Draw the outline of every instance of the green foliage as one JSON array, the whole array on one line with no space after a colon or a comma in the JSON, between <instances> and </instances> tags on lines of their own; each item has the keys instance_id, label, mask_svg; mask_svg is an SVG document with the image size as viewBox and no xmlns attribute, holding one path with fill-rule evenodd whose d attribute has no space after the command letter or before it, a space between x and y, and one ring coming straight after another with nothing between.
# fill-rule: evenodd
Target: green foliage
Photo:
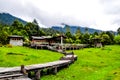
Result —
<instances>
[{"instance_id":1,"label":"green foliage","mask_svg":"<svg viewBox=\"0 0 120 80\"><path fill-rule=\"evenodd\" d=\"M5 25L10 25L14 22L13 21L17 19L18 20L21 22L23 23L21 24L26 24L27 22L23 20L12 15L8 13L0 13L0 23L1 23Z\"/></svg>"},{"instance_id":2,"label":"green foliage","mask_svg":"<svg viewBox=\"0 0 120 80\"><path fill-rule=\"evenodd\" d=\"M5 26L4 28L1 24L0 26L0 44L7 44L8 42L8 35L9 35Z\"/></svg>"},{"instance_id":3,"label":"green foliage","mask_svg":"<svg viewBox=\"0 0 120 80\"><path fill-rule=\"evenodd\" d=\"M111 43L111 39L110 39L109 35L105 34L104 33L101 37L102 40L100 41L104 44L102 45L106 44L110 44Z\"/></svg>"},{"instance_id":4,"label":"green foliage","mask_svg":"<svg viewBox=\"0 0 120 80\"><path fill-rule=\"evenodd\" d=\"M12 23L11 27L11 31L15 30L19 30L18 31L22 29L23 29L23 24L17 20L16 20Z\"/></svg>"},{"instance_id":5,"label":"green foliage","mask_svg":"<svg viewBox=\"0 0 120 80\"><path fill-rule=\"evenodd\" d=\"M118 36L115 36L114 40L116 44L120 44L120 35L116 35Z\"/></svg>"},{"instance_id":6,"label":"green foliage","mask_svg":"<svg viewBox=\"0 0 120 80\"><path fill-rule=\"evenodd\" d=\"M12 48L12 45L10 44L8 44L4 47Z\"/></svg>"},{"instance_id":7,"label":"green foliage","mask_svg":"<svg viewBox=\"0 0 120 80\"><path fill-rule=\"evenodd\" d=\"M93 35L99 35L98 32L94 32Z\"/></svg>"},{"instance_id":8,"label":"green foliage","mask_svg":"<svg viewBox=\"0 0 120 80\"><path fill-rule=\"evenodd\" d=\"M82 38L82 34L79 27L78 27L75 34L76 39L81 39Z\"/></svg>"},{"instance_id":9,"label":"green foliage","mask_svg":"<svg viewBox=\"0 0 120 80\"><path fill-rule=\"evenodd\" d=\"M66 34L64 35L68 38L64 41L67 43L77 43L90 44L88 43L93 44L93 40L92 39L97 37L95 36L99 36L100 39L103 39L101 40L103 44L114 44L114 35L113 33L108 31L106 32L101 32L100 34L96 32L93 33L95 34L89 34L88 32L88 28L85 29L85 33L83 35L81 32L79 26L77 29L75 34L73 36L70 31L70 27L69 25L65 25L66 32L65 33L53 30L54 29L48 28L40 28L38 24L37 20L34 19L33 22L29 22L25 25L24 25L20 22L17 20L14 21L11 26L1 25L0 23L0 39L1 37L0 42L2 44L7 44L8 42L7 37L10 35L19 35L24 37L24 41L27 37L27 39L30 39L31 36L56 36L58 34ZM3 37L4 36L6 37Z\"/></svg>"},{"instance_id":10,"label":"green foliage","mask_svg":"<svg viewBox=\"0 0 120 80\"><path fill-rule=\"evenodd\" d=\"M117 30L117 34L119 34L120 36L120 26Z\"/></svg>"},{"instance_id":11,"label":"green foliage","mask_svg":"<svg viewBox=\"0 0 120 80\"><path fill-rule=\"evenodd\" d=\"M26 31L29 37L32 36L37 36L38 34L38 26L33 23L29 22L25 25L24 29L26 30Z\"/></svg>"},{"instance_id":12,"label":"green foliage","mask_svg":"<svg viewBox=\"0 0 120 80\"><path fill-rule=\"evenodd\" d=\"M60 33L60 32L50 28L41 28L41 29L45 34L43 35L46 35L55 36L55 35Z\"/></svg>"},{"instance_id":13,"label":"green foliage","mask_svg":"<svg viewBox=\"0 0 120 80\"><path fill-rule=\"evenodd\" d=\"M45 36L46 34L43 29L40 29L38 33L40 37L41 36Z\"/></svg>"},{"instance_id":14,"label":"green foliage","mask_svg":"<svg viewBox=\"0 0 120 80\"><path fill-rule=\"evenodd\" d=\"M70 26L65 24L65 26L66 32L70 32Z\"/></svg>"},{"instance_id":15,"label":"green foliage","mask_svg":"<svg viewBox=\"0 0 120 80\"><path fill-rule=\"evenodd\" d=\"M69 37L67 38L72 38L72 34L70 32L66 32L65 36Z\"/></svg>"},{"instance_id":16,"label":"green foliage","mask_svg":"<svg viewBox=\"0 0 120 80\"><path fill-rule=\"evenodd\" d=\"M73 42L72 38L68 38L64 41L67 43L73 43Z\"/></svg>"},{"instance_id":17,"label":"green foliage","mask_svg":"<svg viewBox=\"0 0 120 80\"><path fill-rule=\"evenodd\" d=\"M75 42L76 44L80 44L81 42L81 40L80 39L76 39Z\"/></svg>"},{"instance_id":18,"label":"green foliage","mask_svg":"<svg viewBox=\"0 0 120 80\"><path fill-rule=\"evenodd\" d=\"M114 33L109 31L106 32L106 33L110 38L110 39L111 42L109 42L113 44L114 42Z\"/></svg>"},{"instance_id":19,"label":"green foliage","mask_svg":"<svg viewBox=\"0 0 120 80\"><path fill-rule=\"evenodd\" d=\"M90 35L87 31L84 35L83 33L82 42L83 43L88 44L89 43Z\"/></svg>"}]
</instances>

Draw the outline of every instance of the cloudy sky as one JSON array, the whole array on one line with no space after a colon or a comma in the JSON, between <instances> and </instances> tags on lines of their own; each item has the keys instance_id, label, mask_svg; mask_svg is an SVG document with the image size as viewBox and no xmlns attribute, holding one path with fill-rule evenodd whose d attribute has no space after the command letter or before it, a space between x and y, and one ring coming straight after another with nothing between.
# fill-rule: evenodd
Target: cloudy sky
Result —
<instances>
[{"instance_id":1,"label":"cloudy sky","mask_svg":"<svg viewBox=\"0 0 120 80\"><path fill-rule=\"evenodd\" d=\"M38 21L40 26L43 27L50 27L55 25L59 25L62 23L67 23L65 24L80 26L87 27L104 30L111 30L116 31L120 25L120 0L0 0L0 12L6 12L23 19L27 21L33 21L34 17Z\"/></svg>"}]
</instances>

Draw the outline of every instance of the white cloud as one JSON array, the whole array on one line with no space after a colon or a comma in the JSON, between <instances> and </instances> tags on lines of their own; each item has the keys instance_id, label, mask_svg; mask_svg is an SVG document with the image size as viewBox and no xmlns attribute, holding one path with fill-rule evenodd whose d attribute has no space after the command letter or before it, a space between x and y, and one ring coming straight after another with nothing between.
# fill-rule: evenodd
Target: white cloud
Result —
<instances>
[{"instance_id":1,"label":"white cloud","mask_svg":"<svg viewBox=\"0 0 120 80\"><path fill-rule=\"evenodd\" d=\"M120 1L118 0L0 0L0 11L4 12L8 12L16 16L20 17L25 20L30 21L32 21L35 17L39 23L44 25L40 25L43 26L45 25L49 27L53 25L59 25L62 23L66 23L72 25L86 26L88 27L105 30L112 30L116 31L120 24L120 18L118 18L118 17L120 13Z\"/></svg>"}]
</instances>

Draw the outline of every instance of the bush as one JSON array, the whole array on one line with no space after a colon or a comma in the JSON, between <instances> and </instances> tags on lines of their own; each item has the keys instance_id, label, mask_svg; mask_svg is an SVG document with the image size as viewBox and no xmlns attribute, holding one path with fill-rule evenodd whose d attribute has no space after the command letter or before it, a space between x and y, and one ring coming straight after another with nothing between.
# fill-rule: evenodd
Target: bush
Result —
<instances>
[{"instance_id":1,"label":"bush","mask_svg":"<svg viewBox=\"0 0 120 80\"><path fill-rule=\"evenodd\" d=\"M6 47L11 48L12 48L12 45L11 44L7 44Z\"/></svg>"},{"instance_id":2,"label":"bush","mask_svg":"<svg viewBox=\"0 0 120 80\"><path fill-rule=\"evenodd\" d=\"M30 42L24 42L23 46L29 47L30 46Z\"/></svg>"},{"instance_id":3,"label":"bush","mask_svg":"<svg viewBox=\"0 0 120 80\"><path fill-rule=\"evenodd\" d=\"M118 36L115 36L114 40L116 44L120 44L120 35L116 35Z\"/></svg>"},{"instance_id":4,"label":"bush","mask_svg":"<svg viewBox=\"0 0 120 80\"><path fill-rule=\"evenodd\" d=\"M3 46L0 42L0 47L2 47Z\"/></svg>"}]
</instances>

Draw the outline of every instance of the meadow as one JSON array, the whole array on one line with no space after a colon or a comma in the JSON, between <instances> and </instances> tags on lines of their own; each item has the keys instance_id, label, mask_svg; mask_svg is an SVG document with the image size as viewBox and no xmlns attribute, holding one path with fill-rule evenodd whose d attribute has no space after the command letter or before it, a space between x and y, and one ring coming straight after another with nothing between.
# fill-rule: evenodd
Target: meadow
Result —
<instances>
[{"instance_id":1,"label":"meadow","mask_svg":"<svg viewBox=\"0 0 120 80\"><path fill-rule=\"evenodd\" d=\"M10 67L14 66L27 65L31 64L44 63L53 61L58 60L59 60L59 58L63 56L62 54L55 52L54 52L47 50L38 50L26 47L19 47L15 46L17 47L11 47L13 48L7 47L0 47L0 67Z\"/></svg>"},{"instance_id":2,"label":"meadow","mask_svg":"<svg viewBox=\"0 0 120 80\"><path fill-rule=\"evenodd\" d=\"M69 68L65 68L59 71L56 75L52 75L51 73L51 75L43 76L41 80L120 80L120 46L118 45L108 45L110 46L106 46L103 48L87 48L79 50L76 50L72 51L77 55L78 55L78 60L69 66Z\"/></svg>"},{"instance_id":3,"label":"meadow","mask_svg":"<svg viewBox=\"0 0 120 80\"><path fill-rule=\"evenodd\" d=\"M78 60L76 61L67 68L65 68L61 70L55 75L49 74L51 75L46 75L42 76L41 80L120 80L120 46L118 45L108 45L110 46L106 46L103 48L86 48L78 50L73 50L74 53L78 56ZM32 64L43 63L52 61L59 60L60 57L64 55L61 54L56 52L54 52L47 50L38 50L30 48L24 47L14 47L10 48L8 47L0 47L0 66L3 67L19 66L23 64L26 65Z\"/></svg>"}]
</instances>

